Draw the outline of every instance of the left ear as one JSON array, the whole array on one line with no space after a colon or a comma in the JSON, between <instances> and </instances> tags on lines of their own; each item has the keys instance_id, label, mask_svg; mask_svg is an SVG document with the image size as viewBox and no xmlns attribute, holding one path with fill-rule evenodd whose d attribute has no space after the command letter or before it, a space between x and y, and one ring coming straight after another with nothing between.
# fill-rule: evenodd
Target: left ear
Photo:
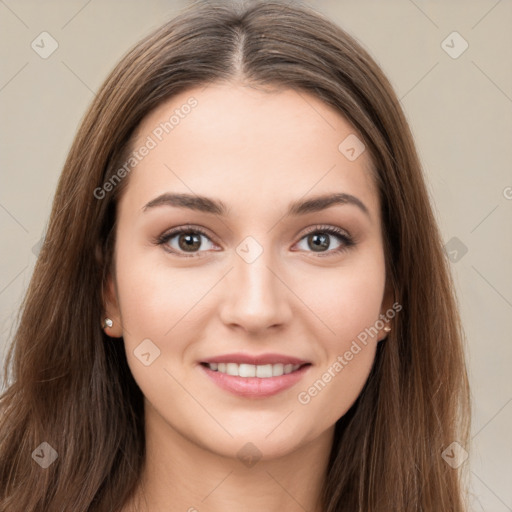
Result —
<instances>
[{"instance_id":1,"label":"left ear","mask_svg":"<svg viewBox=\"0 0 512 512\"><path fill-rule=\"evenodd\" d=\"M392 285L387 281L382 302L381 305L381 309L379 318L383 324L382 327L379 321L380 328L378 334L378 341L381 341L387 337L389 333L393 328L394 323L391 316L386 313L390 310L394 312L393 305L395 301L394 297L395 297L394 291Z\"/></svg>"}]
</instances>

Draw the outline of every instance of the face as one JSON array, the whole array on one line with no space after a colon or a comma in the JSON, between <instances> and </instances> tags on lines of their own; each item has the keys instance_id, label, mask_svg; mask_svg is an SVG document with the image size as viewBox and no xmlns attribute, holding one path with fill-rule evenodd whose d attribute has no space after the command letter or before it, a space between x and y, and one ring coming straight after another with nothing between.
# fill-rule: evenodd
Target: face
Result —
<instances>
[{"instance_id":1,"label":"face","mask_svg":"<svg viewBox=\"0 0 512 512\"><path fill-rule=\"evenodd\" d=\"M129 368L145 397L146 422L157 424L173 435L219 455L233 457L249 441L267 458L282 456L332 434L335 423L355 402L369 374L378 342L386 335L379 318L390 306L385 297L385 269L378 194L372 179L370 157L355 137L355 130L338 113L311 95L290 90L267 92L236 84L214 84L180 93L151 113L141 122L132 148L139 153L118 206L114 273L110 279L106 313L115 322L108 335L123 336Z\"/></svg>"}]
</instances>

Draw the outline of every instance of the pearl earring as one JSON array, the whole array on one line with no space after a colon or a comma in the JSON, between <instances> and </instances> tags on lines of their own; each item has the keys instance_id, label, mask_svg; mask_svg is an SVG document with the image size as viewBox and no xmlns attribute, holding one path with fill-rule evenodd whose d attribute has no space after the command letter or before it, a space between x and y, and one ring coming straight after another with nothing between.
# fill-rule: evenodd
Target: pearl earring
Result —
<instances>
[{"instance_id":1,"label":"pearl earring","mask_svg":"<svg viewBox=\"0 0 512 512\"><path fill-rule=\"evenodd\" d=\"M113 326L113 322L110 318L106 317L104 320L102 328L103 327L104 329L108 327L111 328Z\"/></svg>"},{"instance_id":2,"label":"pearl earring","mask_svg":"<svg viewBox=\"0 0 512 512\"><path fill-rule=\"evenodd\" d=\"M387 326L384 326L383 330L388 333L391 331L391 327L386 325Z\"/></svg>"}]
</instances>

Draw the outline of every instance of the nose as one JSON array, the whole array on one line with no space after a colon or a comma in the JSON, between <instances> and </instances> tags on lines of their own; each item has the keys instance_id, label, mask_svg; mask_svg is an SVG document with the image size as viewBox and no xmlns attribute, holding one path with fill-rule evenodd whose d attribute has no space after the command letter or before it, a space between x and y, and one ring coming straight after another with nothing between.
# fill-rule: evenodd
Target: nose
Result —
<instances>
[{"instance_id":1,"label":"nose","mask_svg":"<svg viewBox=\"0 0 512 512\"><path fill-rule=\"evenodd\" d=\"M234 267L226 276L224 286L225 293L220 306L220 317L223 323L231 327L237 327L253 334L263 333L270 328L276 329L289 323L292 317L292 311L290 301L291 292L285 283L286 281L277 269L276 263L271 261L265 250L255 261L249 263L235 254Z\"/></svg>"}]
</instances>

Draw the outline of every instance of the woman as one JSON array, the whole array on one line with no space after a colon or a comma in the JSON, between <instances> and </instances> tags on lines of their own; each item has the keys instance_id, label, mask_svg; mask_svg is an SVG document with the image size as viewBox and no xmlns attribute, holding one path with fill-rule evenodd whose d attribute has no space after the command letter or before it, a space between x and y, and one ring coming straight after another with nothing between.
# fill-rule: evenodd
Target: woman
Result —
<instances>
[{"instance_id":1,"label":"woman","mask_svg":"<svg viewBox=\"0 0 512 512\"><path fill-rule=\"evenodd\" d=\"M197 4L147 37L123 58L99 91L76 136L59 183L45 240L24 302L21 320L5 368L12 368L12 380L3 396L0 444L0 510L47 511L267 510L272 511L464 511L464 493L458 465L446 463L445 450L467 445L469 416L468 387L462 347L462 335L450 277L410 130L390 84L373 60L350 36L309 7L271 1L242 4Z\"/></svg>"}]
</instances>

